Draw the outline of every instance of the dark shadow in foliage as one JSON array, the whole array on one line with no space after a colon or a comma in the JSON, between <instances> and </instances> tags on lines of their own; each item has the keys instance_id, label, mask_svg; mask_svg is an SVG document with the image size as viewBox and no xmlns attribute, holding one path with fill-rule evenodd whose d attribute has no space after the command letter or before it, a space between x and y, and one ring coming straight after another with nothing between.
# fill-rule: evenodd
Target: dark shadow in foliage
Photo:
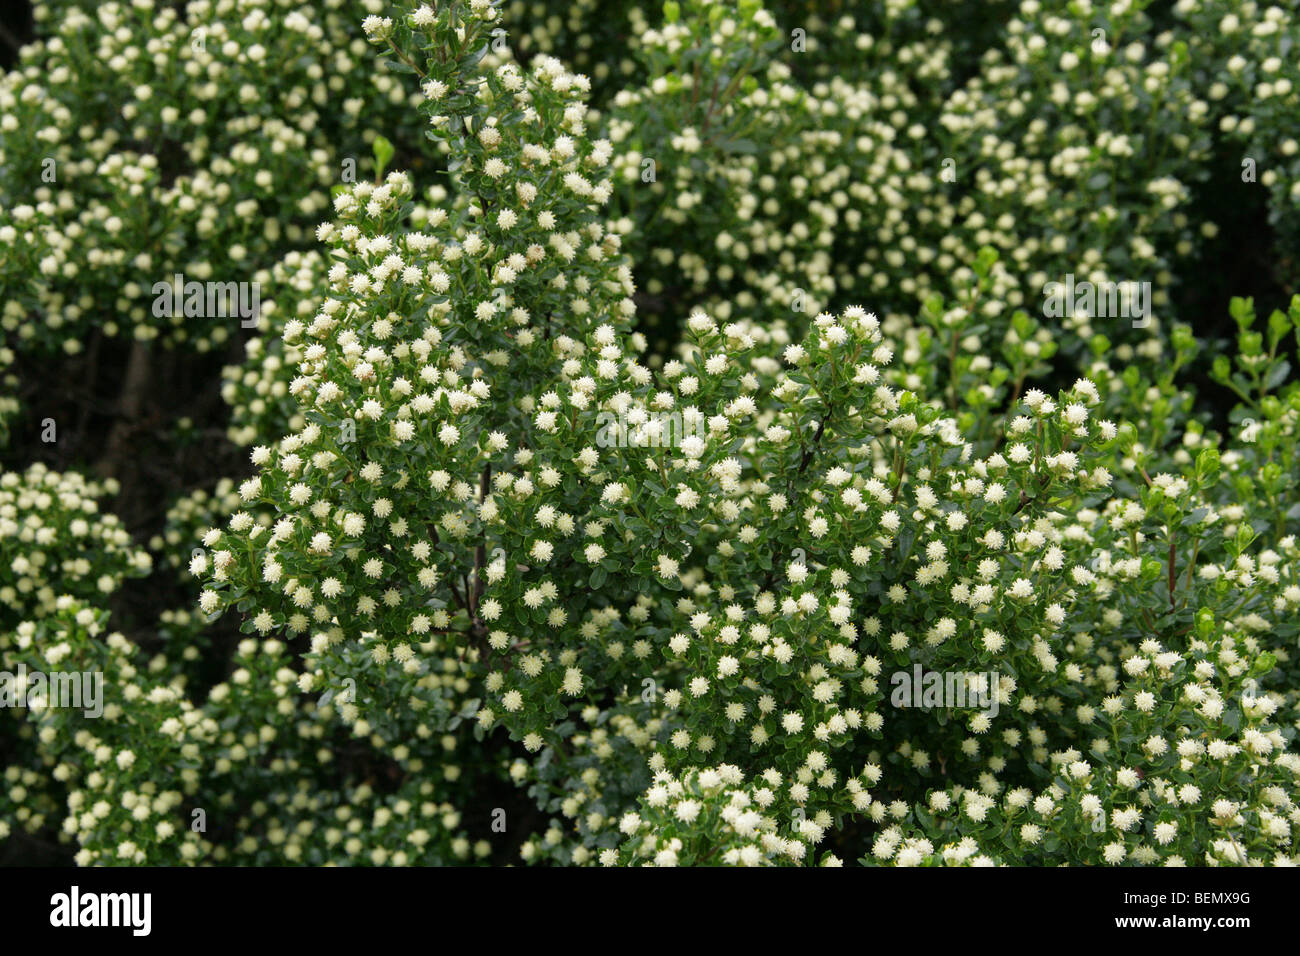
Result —
<instances>
[{"instance_id":1,"label":"dark shadow in foliage","mask_svg":"<svg viewBox=\"0 0 1300 956\"><path fill-rule=\"evenodd\" d=\"M0 69L9 70L17 61L17 54L20 47L32 41L34 34L34 19L32 13L32 6L29 0L0 0Z\"/></svg>"},{"instance_id":2,"label":"dark shadow in foliage","mask_svg":"<svg viewBox=\"0 0 1300 956\"><path fill-rule=\"evenodd\" d=\"M1174 265L1180 279L1172 295L1171 315L1180 322L1190 325L1202 348L1196 360L1180 378L1182 384L1192 387L1199 397L1197 408L1210 414L1213 428L1222 431L1228 427L1228 412L1238 402L1235 394L1210 380L1208 372L1215 355L1235 355L1237 327L1228 310L1232 297L1252 298L1261 322L1275 310L1286 311L1293 291L1285 284L1298 272L1294 253L1278 238L1269 216L1270 188L1258 182L1243 182L1240 150L1217 137L1211 158L1212 168L1206 180L1194 186L1188 214L1192 222L1214 222L1220 229L1213 239L1203 239L1197 256ZM1294 368L1289 378L1296 379Z\"/></svg>"}]
</instances>

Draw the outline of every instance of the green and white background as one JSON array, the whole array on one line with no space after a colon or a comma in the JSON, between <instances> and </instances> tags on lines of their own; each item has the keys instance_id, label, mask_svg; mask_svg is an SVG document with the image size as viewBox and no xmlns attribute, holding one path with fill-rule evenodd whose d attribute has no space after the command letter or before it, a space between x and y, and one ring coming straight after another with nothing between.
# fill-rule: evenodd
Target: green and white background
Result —
<instances>
[{"instance_id":1,"label":"green and white background","mask_svg":"<svg viewBox=\"0 0 1300 956\"><path fill-rule=\"evenodd\" d=\"M262 865L1294 865L1300 703L1300 379L1300 9L1288 2L712 2L233 0L182 2L11 3L0 34L0 671L102 673L102 715L26 694L0 709L0 863ZM255 292L257 311L159 306L156 288L175 278ZM1098 298L1059 309L1047 291L1065 284L1146 292L1140 315ZM983 704L897 693L918 672L970 691Z\"/></svg>"}]
</instances>

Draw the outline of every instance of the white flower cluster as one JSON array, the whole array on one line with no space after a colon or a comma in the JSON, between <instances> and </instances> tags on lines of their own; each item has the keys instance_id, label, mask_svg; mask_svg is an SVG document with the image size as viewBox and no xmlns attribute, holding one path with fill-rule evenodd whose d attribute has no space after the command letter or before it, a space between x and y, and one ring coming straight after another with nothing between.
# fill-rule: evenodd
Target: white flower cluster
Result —
<instances>
[{"instance_id":1,"label":"white flower cluster","mask_svg":"<svg viewBox=\"0 0 1300 956\"><path fill-rule=\"evenodd\" d=\"M53 610L57 598L64 593L101 601L116 590L124 577L146 574L152 566L152 556L134 546L131 537L114 515L100 513L98 498L117 494L116 482L94 483L75 473L59 474L38 463L22 473L7 472L0 476L0 601L8 627L24 618L45 616Z\"/></svg>"}]
</instances>

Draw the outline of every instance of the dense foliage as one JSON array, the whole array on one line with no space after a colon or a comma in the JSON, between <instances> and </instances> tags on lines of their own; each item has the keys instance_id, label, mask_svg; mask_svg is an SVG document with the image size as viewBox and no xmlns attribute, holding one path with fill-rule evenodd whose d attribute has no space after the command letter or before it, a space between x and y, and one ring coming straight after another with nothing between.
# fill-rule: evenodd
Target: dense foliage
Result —
<instances>
[{"instance_id":1,"label":"dense foliage","mask_svg":"<svg viewBox=\"0 0 1300 956\"><path fill-rule=\"evenodd\" d=\"M102 673L102 713L60 705L41 690L0 712L0 838L19 854L54 843L82 864L131 864L1294 865L1300 812L1300 384L1294 371L1300 344L1300 107L1297 5L1211 0L986 4L670 0L660 6L594 2L198 0L185 5L61 0L35 5L36 35L0 82L0 416L8 442L0 484L0 671ZM174 278L257 286L261 306L249 315L156 305ZM1251 282L1227 293L1206 273L1218 260ZM1054 308L1052 288L1100 292Z\"/></svg>"}]
</instances>

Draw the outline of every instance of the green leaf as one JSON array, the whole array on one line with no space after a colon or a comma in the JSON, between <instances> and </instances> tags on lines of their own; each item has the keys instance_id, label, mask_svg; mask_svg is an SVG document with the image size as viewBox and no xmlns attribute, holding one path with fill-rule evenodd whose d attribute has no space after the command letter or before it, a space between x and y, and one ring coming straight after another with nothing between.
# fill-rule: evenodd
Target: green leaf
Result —
<instances>
[{"instance_id":1,"label":"green leaf","mask_svg":"<svg viewBox=\"0 0 1300 956\"><path fill-rule=\"evenodd\" d=\"M391 142L381 135L376 137L372 146L376 168L376 178L382 178L389 162L393 157L395 150Z\"/></svg>"}]
</instances>

